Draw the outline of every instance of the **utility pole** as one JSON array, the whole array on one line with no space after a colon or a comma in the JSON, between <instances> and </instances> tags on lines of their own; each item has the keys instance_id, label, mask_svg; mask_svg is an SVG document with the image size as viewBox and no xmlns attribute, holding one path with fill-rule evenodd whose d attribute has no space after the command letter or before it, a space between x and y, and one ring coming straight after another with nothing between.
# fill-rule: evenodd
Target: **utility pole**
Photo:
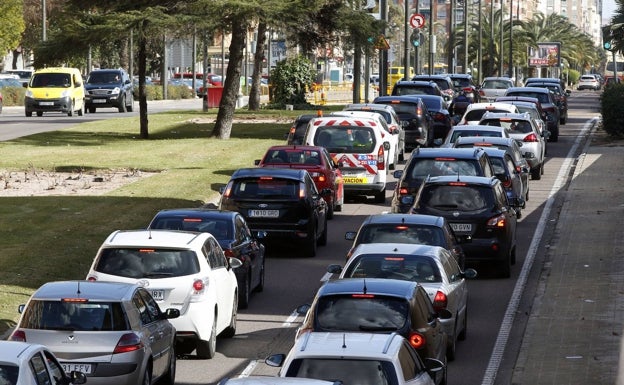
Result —
<instances>
[{"instance_id":1,"label":"utility pole","mask_svg":"<svg viewBox=\"0 0 624 385\"><path fill-rule=\"evenodd\" d=\"M47 41L47 25L46 4L46 0L42 0L42 41Z\"/></svg>"},{"instance_id":2,"label":"utility pole","mask_svg":"<svg viewBox=\"0 0 624 385\"><path fill-rule=\"evenodd\" d=\"M388 81L387 82L388 70L387 62L388 60L388 54L387 50L380 50L379 55L379 95L384 97L387 93ZM380 14L380 20L386 24L387 24L387 0L379 0ZM385 25L382 31L382 35L385 36L386 32Z\"/></svg>"}]
</instances>

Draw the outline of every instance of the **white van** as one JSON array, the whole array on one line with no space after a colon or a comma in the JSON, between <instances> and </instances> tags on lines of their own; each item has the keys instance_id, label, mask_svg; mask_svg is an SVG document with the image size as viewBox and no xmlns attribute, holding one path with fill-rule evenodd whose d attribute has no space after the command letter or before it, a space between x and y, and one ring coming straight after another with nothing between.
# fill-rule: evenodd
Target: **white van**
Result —
<instances>
[{"instance_id":1,"label":"white van","mask_svg":"<svg viewBox=\"0 0 624 385\"><path fill-rule=\"evenodd\" d=\"M359 117L325 116L313 119L309 122L303 142L304 145L322 146L328 150L335 161L342 164L341 170L343 177L345 195L374 195L376 204L385 202L385 194L389 164L390 143L383 140L383 127L378 123L378 119Z\"/></svg>"}]
</instances>

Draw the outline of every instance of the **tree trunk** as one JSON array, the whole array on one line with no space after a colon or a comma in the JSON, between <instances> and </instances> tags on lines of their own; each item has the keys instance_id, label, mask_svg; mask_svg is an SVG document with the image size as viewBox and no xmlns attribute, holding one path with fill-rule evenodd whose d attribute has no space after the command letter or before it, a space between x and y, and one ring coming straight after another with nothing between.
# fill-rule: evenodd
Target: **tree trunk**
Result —
<instances>
[{"instance_id":1,"label":"tree trunk","mask_svg":"<svg viewBox=\"0 0 624 385\"><path fill-rule=\"evenodd\" d=\"M240 86L241 65L243 57L243 51L245 43L247 30L247 22L242 18L232 21L232 32L231 41L229 49L229 61L227 69L223 92L214 128L212 134L220 139L229 139L230 137L233 119Z\"/></svg>"},{"instance_id":2,"label":"tree trunk","mask_svg":"<svg viewBox=\"0 0 624 385\"><path fill-rule=\"evenodd\" d=\"M22 53L22 51L21 47L18 47L12 51L13 55L12 56L12 62L11 69L18 69L17 67L18 59Z\"/></svg>"},{"instance_id":3,"label":"tree trunk","mask_svg":"<svg viewBox=\"0 0 624 385\"><path fill-rule=\"evenodd\" d=\"M354 48L353 65L353 103L360 103L361 99L361 80L362 76L361 72L362 64L362 49L360 45L356 43Z\"/></svg>"},{"instance_id":4,"label":"tree trunk","mask_svg":"<svg viewBox=\"0 0 624 385\"><path fill-rule=\"evenodd\" d=\"M260 110L261 86L261 75L264 57L264 48L266 40L267 25L266 22L259 22L257 33L256 50L254 56L254 66L252 76L252 84L249 96L249 104L248 109L254 111Z\"/></svg>"},{"instance_id":5,"label":"tree trunk","mask_svg":"<svg viewBox=\"0 0 624 385\"><path fill-rule=\"evenodd\" d=\"M139 103L140 125L140 138L144 139L148 139L149 135L148 130L147 96L145 91L145 80L147 64L146 53L147 48L146 47L147 45L144 28L139 31L138 48L138 65L139 87ZM144 21L143 27L145 27L145 23Z\"/></svg>"}]
</instances>

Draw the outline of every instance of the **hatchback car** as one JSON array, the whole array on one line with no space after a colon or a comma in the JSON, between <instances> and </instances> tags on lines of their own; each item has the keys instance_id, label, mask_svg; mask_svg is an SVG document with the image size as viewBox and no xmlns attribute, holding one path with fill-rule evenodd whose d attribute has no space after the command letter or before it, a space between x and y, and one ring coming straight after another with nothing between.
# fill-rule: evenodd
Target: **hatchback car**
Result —
<instances>
[{"instance_id":1,"label":"hatchback car","mask_svg":"<svg viewBox=\"0 0 624 385\"><path fill-rule=\"evenodd\" d=\"M312 177L319 192L325 189L330 189L332 193L324 196L328 206L327 218L332 219L335 211L341 211L344 203L344 182L340 168L342 164L336 162L326 148L318 146L272 146L267 151L262 159L255 160L254 164L260 167L287 168L296 169L305 169Z\"/></svg>"},{"instance_id":2,"label":"hatchback car","mask_svg":"<svg viewBox=\"0 0 624 385\"><path fill-rule=\"evenodd\" d=\"M419 149L413 152L405 168L394 172L393 176L398 179L391 204L391 212L396 213L408 213L412 205L414 197L424 180L430 176L443 175L468 175L492 177L494 173L487 155L483 150L478 148L468 149L437 148L435 149Z\"/></svg>"},{"instance_id":3,"label":"hatchback car","mask_svg":"<svg viewBox=\"0 0 624 385\"><path fill-rule=\"evenodd\" d=\"M87 280L136 283L146 287L156 302L163 307L176 309L181 313L179 318L173 319L172 323L176 329L176 348L179 354L188 354L195 350L198 358L212 358L216 351L216 338L219 334L225 337L231 337L235 335L238 294L237 280L233 270L241 266L242 262L234 257L226 258L215 237L208 233L148 229L140 230L114 231L101 245L87 275Z\"/></svg>"},{"instance_id":4,"label":"hatchback car","mask_svg":"<svg viewBox=\"0 0 624 385\"><path fill-rule=\"evenodd\" d=\"M540 132L546 137L550 135L548 128L547 122L550 117L543 109L538 99L534 98L518 96L504 96L496 98L496 102L502 102L516 105L520 113L529 112L536 120L540 129Z\"/></svg>"},{"instance_id":5,"label":"hatchback car","mask_svg":"<svg viewBox=\"0 0 624 385\"><path fill-rule=\"evenodd\" d=\"M515 87L507 89L505 96L522 96L535 98L539 100L543 110L549 115L546 121L548 129L550 133L548 140L554 142L558 142L560 119L560 111L553 97L552 91L545 88L535 87Z\"/></svg>"},{"instance_id":6,"label":"hatchback car","mask_svg":"<svg viewBox=\"0 0 624 385\"><path fill-rule=\"evenodd\" d=\"M306 317L297 332L297 339L304 338L307 332L358 332L388 334L395 332L403 336L418 353L422 359L431 358L446 363L447 336L439 318L449 319L453 316L446 308L436 312L424 288L416 282L377 278L346 278L326 282L318 291L311 305L303 305L298 308L299 313L306 313Z\"/></svg>"},{"instance_id":7,"label":"hatchback car","mask_svg":"<svg viewBox=\"0 0 624 385\"><path fill-rule=\"evenodd\" d=\"M485 77L482 82L479 91L481 97L483 101L487 101L491 102L499 96L503 96L508 88L513 87L514 85L513 79L506 77Z\"/></svg>"},{"instance_id":8,"label":"hatchback car","mask_svg":"<svg viewBox=\"0 0 624 385\"><path fill-rule=\"evenodd\" d=\"M509 131L502 127L492 126L486 126L478 124L473 125L458 125L454 126L443 141L438 143L443 148L453 147L455 142L461 137L465 137L510 138L510 134Z\"/></svg>"},{"instance_id":9,"label":"hatchback car","mask_svg":"<svg viewBox=\"0 0 624 385\"><path fill-rule=\"evenodd\" d=\"M331 274L339 274L339 279L350 278L381 278L394 279L418 282L426 291L433 304L434 310L446 309L452 314L451 318L441 320L447 337L447 360L455 360L456 341L465 339L467 333L468 313L468 288L465 279L476 277L477 273L474 269L461 270L454 257L447 249L437 246L417 244L395 243L376 243L374 244L362 244L356 247L352 256L343 268L339 265L330 265L327 270Z\"/></svg>"},{"instance_id":10,"label":"hatchback car","mask_svg":"<svg viewBox=\"0 0 624 385\"><path fill-rule=\"evenodd\" d=\"M443 97L445 96L439 86L435 82L431 81L418 81L410 80L408 81L399 81L395 83L392 89L391 95L394 96L417 95L424 94L441 96Z\"/></svg>"},{"instance_id":11,"label":"hatchback car","mask_svg":"<svg viewBox=\"0 0 624 385\"><path fill-rule=\"evenodd\" d=\"M57 281L44 284L34 292L26 304L19 307L22 314L9 340L37 343L47 346L58 359L65 372L80 371L87 375L89 384L151 384L159 380L169 384L174 384L176 365L175 338L176 331L168 319L178 318L180 311L172 308L163 313L148 291L139 285L113 282Z\"/></svg>"},{"instance_id":12,"label":"hatchback car","mask_svg":"<svg viewBox=\"0 0 624 385\"><path fill-rule=\"evenodd\" d=\"M473 103L468 105L464 114L460 119L458 125L465 125L478 124L483 115L487 112L501 112L518 113L517 107L511 104L506 103L502 102L488 102L484 103Z\"/></svg>"},{"instance_id":13,"label":"hatchback car","mask_svg":"<svg viewBox=\"0 0 624 385\"><path fill-rule=\"evenodd\" d=\"M510 202L514 202L513 206L516 212L518 220L522 217L522 209L526 206L525 191L528 191L528 186L524 186L524 181L521 175L522 172L517 172L517 166L511 154L508 149L499 149L491 147L485 147L484 149L488 155L492 164L496 176L502 183Z\"/></svg>"},{"instance_id":14,"label":"hatchback car","mask_svg":"<svg viewBox=\"0 0 624 385\"><path fill-rule=\"evenodd\" d=\"M600 90L601 86L600 81L593 75L582 75L579 79L577 86L577 90L582 90L586 89L595 90Z\"/></svg>"},{"instance_id":15,"label":"hatchback car","mask_svg":"<svg viewBox=\"0 0 624 385\"><path fill-rule=\"evenodd\" d=\"M270 242L290 242L295 241L303 246L302 255L312 257L316 255L317 245L325 245L327 241L327 204L323 197L331 194L331 189L325 189L319 192L310 174L304 169L260 168L243 168L235 171L223 191L219 205L220 210L238 211L244 217L253 232L266 232L265 241Z\"/></svg>"},{"instance_id":16,"label":"hatchback car","mask_svg":"<svg viewBox=\"0 0 624 385\"><path fill-rule=\"evenodd\" d=\"M242 265L234 269L237 280L239 297L238 302L239 308L247 308L251 291L263 292L265 277L265 246L260 242L265 234L253 234L248 227L246 221L239 212L199 208L181 208L179 209L168 209L159 211L151 221L148 227L150 229L181 230L185 231L208 232L214 236L223 250L226 257L234 257L241 261Z\"/></svg>"},{"instance_id":17,"label":"hatchback car","mask_svg":"<svg viewBox=\"0 0 624 385\"><path fill-rule=\"evenodd\" d=\"M444 247L453 255L460 267L464 268L465 257L463 251L448 222L444 217L412 214L395 214L387 213L368 216L362 223L357 232L349 231L345 233L345 240L354 241L347 255L347 261L351 256L355 248L360 244L381 243L396 243L421 244Z\"/></svg>"},{"instance_id":18,"label":"hatchback car","mask_svg":"<svg viewBox=\"0 0 624 385\"><path fill-rule=\"evenodd\" d=\"M374 99L373 103L380 104L386 104L392 106L400 118L402 126L405 131L405 149L410 151L419 146L428 147L432 146L435 135L432 119L425 103L417 94L413 96L380 96Z\"/></svg>"},{"instance_id":19,"label":"hatchback car","mask_svg":"<svg viewBox=\"0 0 624 385\"><path fill-rule=\"evenodd\" d=\"M463 91L465 95L469 98L471 103L476 103L480 102L480 95L478 91L478 86L474 82L472 75L468 74L452 73L448 75L451 79L456 93L457 94Z\"/></svg>"},{"instance_id":20,"label":"hatchback car","mask_svg":"<svg viewBox=\"0 0 624 385\"><path fill-rule=\"evenodd\" d=\"M120 112L132 112L134 103L133 86L132 82L127 72L122 69L99 69L91 71L84 85L85 89L85 107L89 113L95 113L98 108L116 108Z\"/></svg>"},{"instance_id":21,"label":"hatchback car","mask_svg":"<svg viewBox=\"0 0 624 385\"><path fill-rule=\"evenodd\" d=\"M411 213L443 216L447 218L456 236L464 238L469 242L462 244L466 257L467 264L473 262L484 263L495 267L499 276L509 278L511 273L511 265L516 263L516 238L517 216L500 181L495 177L490 178L470 176L441 176L432 177L425 181L416 196Z\"/></svg>"}]
</instances>

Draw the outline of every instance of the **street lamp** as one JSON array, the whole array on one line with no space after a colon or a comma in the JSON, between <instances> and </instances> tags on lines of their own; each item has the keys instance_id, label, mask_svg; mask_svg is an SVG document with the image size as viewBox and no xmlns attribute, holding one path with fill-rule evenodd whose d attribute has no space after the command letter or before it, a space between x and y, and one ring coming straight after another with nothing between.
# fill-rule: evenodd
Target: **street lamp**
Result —
<instances>
[{"instance_id":1,"label":"street lamp","mask_svg":"<svg viewBox=\"0 0 624 385\"><path fill-rule=\"evenodd\" d=\"M47 33L46 28L47 30L46 23L47 25L46 16L46 0L42 0L42 41L44 41L44 43L47 39Z\"/></svg>"}]
</instances>

